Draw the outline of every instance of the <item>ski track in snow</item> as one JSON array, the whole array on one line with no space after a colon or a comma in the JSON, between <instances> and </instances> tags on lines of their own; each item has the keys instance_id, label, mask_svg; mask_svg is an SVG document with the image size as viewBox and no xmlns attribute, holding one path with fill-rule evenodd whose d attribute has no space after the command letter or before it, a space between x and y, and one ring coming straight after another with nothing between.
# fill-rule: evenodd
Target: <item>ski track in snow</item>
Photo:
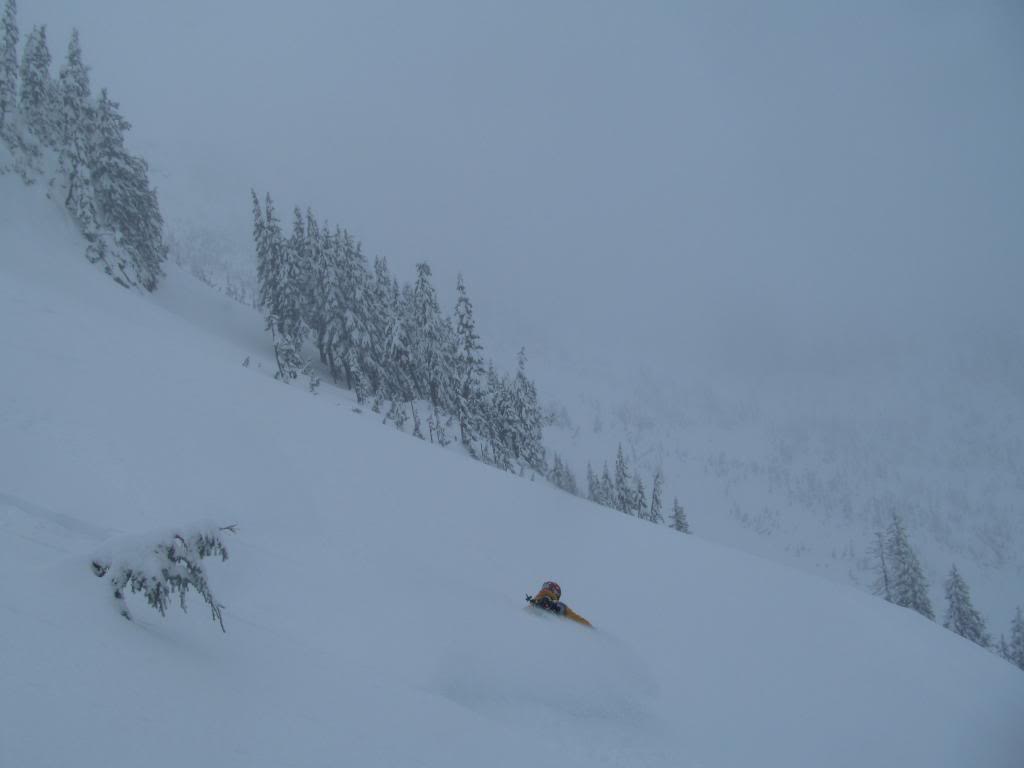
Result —
<instances>
[{"instance_id":1,"label":"ski track in snow","mask_svg":"<svg viewBox=\"0 0 1024 768\"><path fill-rule=\"evenodd\" d=\"M3 547L4 557L0 563L0 568L36 566L41 562L55 561L68 556L85 552L114 535L114 531L97 526L69 515L49 510L12 495L0 492L0 535L18 539L23 545Z\"/></svg>"}]
</instances>

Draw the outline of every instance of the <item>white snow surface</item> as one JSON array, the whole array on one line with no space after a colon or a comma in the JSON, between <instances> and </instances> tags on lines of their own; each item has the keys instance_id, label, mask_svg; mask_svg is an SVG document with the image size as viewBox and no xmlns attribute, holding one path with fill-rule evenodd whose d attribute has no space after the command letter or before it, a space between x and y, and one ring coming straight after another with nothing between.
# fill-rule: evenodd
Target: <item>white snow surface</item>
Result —
<instances>
[{"instance_id":1,"label":"white snow surface","mask_svg":"<svg viewBox=\"0 0 1024 768\"><path fill-rule=\"evenodd\" d=\"M1019 766L1024 752L1024 673L937 625L859 591L607 510L403 435L325 384L318 395L273 381L260 316L173 269L154 297L121 290L82 258L83 243L43 188L0 176L0 620L0 766L245 766L577 766ZM212 590L225 606L225 635L194 595L187 615L174 608L164 620L136 596L127 598L136 620L129 623L112 608L107 584L89 571L90 556L120 538L191 525L200 519L238 525L226 564L207 560ZM594 631L524 608L523 597L547 578L560 581L566 602L595 623Z\"/></svg>"}]
</instances>

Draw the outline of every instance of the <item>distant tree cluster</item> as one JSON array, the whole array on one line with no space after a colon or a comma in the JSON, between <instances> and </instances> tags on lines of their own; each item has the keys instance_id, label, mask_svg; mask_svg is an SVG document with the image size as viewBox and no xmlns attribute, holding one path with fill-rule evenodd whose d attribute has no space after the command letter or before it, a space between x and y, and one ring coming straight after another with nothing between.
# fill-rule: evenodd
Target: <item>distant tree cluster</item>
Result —
<instances>
[{"instance_id":1,"label":"distant tree cluster","mask_svg":"<svg viewBox=\"0 0 1024 768\"><path fill-rule=\"evenodd\" d=\"M648 499L646 487L640 474L632 472L620 443L616 456L614 478L606 461L601 472L597 475L589 461L587 467L587 499L602 505L653 523L664 523L663 506L664 476L659 468L653 478L650 498ZM675 530L685 533L691 533L683 507L674 498L670 524Z\"/></svg>"},{"instance_id":2,"label":"distant tree cluster","mask_svg":"<svg viewBox=\"0 0 1024 768\"><path fill-rule=\"evenodd\" d=\"M453 314L442 312L428 263L417 264L415 283L401 285L382 256L375 258L371 269L360 245L347 231L318 220L311 211L295 209L290 235L284 233L269 194L262 203L254 191L252 195L259 301L273 339L278 379L288 382L313 371L302 350L310 341L334 381L352 390L360 403L372 403L372 409L402 428L411 420L413 435L445 445L457 438L474 457L507 470L548 472L542 438L543 417L535 385L526 375L526 351L520 351L515 375L499 374L492 363L485 363L471 303L461 274L456 285L457 299ZM426 433L417 402L427 409Z\"/></svg>"},{"instance_id":3,"label":"distant tree cluster","mask_svg":"<svg viewBox=\"0 0 1024 768\"><path fill-rule=\"evenodd\" d=\"M932 620L935 616L928 594L928 584L916 554L910 544L905 526L898 515L893 515L893 520L886 530L876 532L871 554L875 560L876 579L873 592L889 602L911 609ZM994 647L984 619L978 610L973 606L968 585L954 563L944 585L947 607L942 626L985 648L992 649L1009 661L1024 670L1024 620L1019 607L1011 625L1010 642L1002 636L998 645Z\"/></svg>"},{"instance_id":4,"label":"distant tree cluster","mask_svg":"<svg viewBox=\"0 0 1024 768\"><path fill-rule=\"evenodd\" d=\"M19 38L16 19L16 0L6 0L0 31L0 134L15 160L15 169L30 184L43 174L48 152L56 156L56 169L49 181L51 196L58 196L88 242L86 257L101 266L119 285L156 289L167 251L163 238L163 222L155 190L150 186L146 161L128 152L123 141L130 125L119 112L119 106L103 88L97 99L91 95L88 68L84 63L77 30L72 31L65 60L56 79L51 76L51 56L47 45L46 26L34 27L26 39L19 67L17 53Z\"/></svg>"}]
</instances>

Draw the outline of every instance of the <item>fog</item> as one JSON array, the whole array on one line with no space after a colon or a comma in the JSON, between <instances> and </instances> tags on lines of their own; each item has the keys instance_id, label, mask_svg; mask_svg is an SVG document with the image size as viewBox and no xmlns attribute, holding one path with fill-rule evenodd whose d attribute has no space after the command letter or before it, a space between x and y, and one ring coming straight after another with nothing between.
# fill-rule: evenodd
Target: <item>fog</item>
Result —
<instances>
[{"instance_id":1,"label":"fog","mask_svg":"<svg viewBox=\"0 0 1024 768\"><path fill-rule=\"evenodd\" d=\"M364 2L297 1L288 3L37 0L20 4L21 30L46 21L54 59L60 61L71 25L79 27L95 90L106 85L135 127L129 141L150 160L171 226L206 226L226 233L245 250L250 227L249 188L271 192L284 215L296 203L352 230L371 254L384 254L408 277L416 261L431 261L444 296L462 270L486 328L600 357L628 349L637 357L685 369L695 357L732 366L867 360L925 342L938 347L1024 327L1019 295L1024 276L1024 9L1019 3L874 2L852 3Z\"/></svg>"}]
</instances>

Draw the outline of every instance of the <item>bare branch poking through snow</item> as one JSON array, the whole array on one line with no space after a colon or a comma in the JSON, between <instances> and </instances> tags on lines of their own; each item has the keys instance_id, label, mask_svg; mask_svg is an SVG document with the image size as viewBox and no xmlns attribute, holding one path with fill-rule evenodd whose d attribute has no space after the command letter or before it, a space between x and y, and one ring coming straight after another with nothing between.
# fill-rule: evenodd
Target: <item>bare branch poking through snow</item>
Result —
<instances>
[{"instance_id":1,"label":"bare branch poking through snow","mask_svg":"<svg viewBox=\"0 0 1024 768\"><path fill-rule=\"evenodd\" d=\"M201 562L203 558L219 555L222 561L229 557L221 536L223 532L234 533L238 530L235 525L220 527L207 524L184 532L172 531L160 535L128 540L120 540L109 549L93 558L91 565L93 573L100 578L109 576L114 598L120 613L127 619L132 619L125 600L125 589L143 593L151 606L165 616L172 594L177 593L182 610L187 611L185 597L190 587L198 593L210 607L213 620L225 631L220 605L212 593Z\"/></svg>"}]
</instances>

